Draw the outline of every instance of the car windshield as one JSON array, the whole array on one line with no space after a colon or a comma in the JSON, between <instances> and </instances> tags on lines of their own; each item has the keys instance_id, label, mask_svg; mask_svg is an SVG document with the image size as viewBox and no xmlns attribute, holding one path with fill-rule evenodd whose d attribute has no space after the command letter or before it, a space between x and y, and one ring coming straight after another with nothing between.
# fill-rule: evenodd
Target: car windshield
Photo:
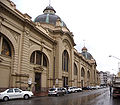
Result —
<instances>
[{"instance_id":1,"label":"car windshield","mask_svg":"<svg viewBox=\"0 0 120 105\"><path fill-rule=\"evenodd\" d=\"M13 91L13 89L10 89L6 92L8 93L12 93Z\"/></svg>"},{"instance_id":2,"label":"car windshield","mask_svg":"<svg viewBox=\"0 0 120 105\"><path fill-rule=\"evenodd\" d=\"M51 89L49 90L51 91L55 91L57 89L53 88Z\"/></svg>"},{"instance_id":3,"label":"car windshield","mask_svg":"<svg viewBox=\"0 0 120 105\"><path fill-rule=\"evenodd\" d=\"M21 90L16 88L15 89L14 88L15 92L21 92Z\"/></svg>"}]
</instances>

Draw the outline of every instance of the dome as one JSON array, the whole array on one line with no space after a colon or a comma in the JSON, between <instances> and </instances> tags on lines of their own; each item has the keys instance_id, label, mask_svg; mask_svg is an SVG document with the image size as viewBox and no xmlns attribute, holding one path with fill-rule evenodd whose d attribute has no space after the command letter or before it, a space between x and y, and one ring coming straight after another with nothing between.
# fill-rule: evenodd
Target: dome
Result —
<instances>
[{"instance_id":1,"label":"dome","mask_svg":"<svg viewBox=\"0 0 120 105\"><path fill-rule=\"evenodd\" d=\"M59 16L55 15L56 12L53 7L49 5L49 6L46 7L43 12L45 14L40 15L35 18L34 22L46 23L51 24L56 26L56 22L58 18L61 22L61 26L67 27L66 26L66 25L61 19Z\"/></svg>"},{"instance_id":2,"label":"dome","mask_svg":"<svg viewBox=\"0 0 120 105\"><path fill-rule=\"evenodd\" d=\"M92 55L88 52L87 53L87 48L84 46L82 49L82 53L81 53L85 58L89 60L93 59Z\"/></svg>"},{"instance_id":3,"label":"dome","mask_svg":"<svg viewBox=\"0 0 120 105\"><path fill-rule=\"evenodd\" d=\"M87 52L87 48L85 46L82 48L82 52Z\"/></svg>"}]
</instances>

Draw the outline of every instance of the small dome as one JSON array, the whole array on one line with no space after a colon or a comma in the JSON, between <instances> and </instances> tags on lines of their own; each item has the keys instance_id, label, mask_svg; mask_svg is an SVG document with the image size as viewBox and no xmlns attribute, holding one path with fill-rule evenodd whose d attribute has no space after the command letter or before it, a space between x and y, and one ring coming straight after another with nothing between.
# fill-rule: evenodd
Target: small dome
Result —
<instances>
[{"instance_id":1,"label":"small dome","mask_svg":"<svg viewBox=\"0 0 120 105\"><path fill-rule=\"evenodd\" d=\"M84 46L82 49L82 53L81 53L85 58L89 60L93 59L92 55L88 52L87 53L87 48Z\"/></svg>"},{"instance_id":2,"label":"small dome","mask_svg":"<svg viewBox=\"0 0 120 105\"><path fill-rule=\"evenodd\" d=\"M54 11L55 14L56 12L53 7L49 5L50 6L48 6L44 9L43 14L46 10L50 10Z\"/></svg>"},{"instance_id":3,"label":"small dome","mask_svg":"<svg viewBox=\"0 0 120 105\"><path fill-rule=\"evenodd\" d=\"M82 52L86 52L87 50L87 48L85 46L82 48Z\"/></svg>"},{"instance_id":4,"label":"small dome","mask_svg":"<svg viewBox=\"0 0 120 105\"><path fill-rule=\"evenodd\" d=\"M51 24L56 26L56 21L59 19L61 22L61 26L67 27L66 26L66 25L61 19L59 16L55 15L56 12L53 7L49 5L49 6L46 7L43 12L45 14L40 15L35 18L34 22L46 23Z\"/></svg>"}]
</instances>

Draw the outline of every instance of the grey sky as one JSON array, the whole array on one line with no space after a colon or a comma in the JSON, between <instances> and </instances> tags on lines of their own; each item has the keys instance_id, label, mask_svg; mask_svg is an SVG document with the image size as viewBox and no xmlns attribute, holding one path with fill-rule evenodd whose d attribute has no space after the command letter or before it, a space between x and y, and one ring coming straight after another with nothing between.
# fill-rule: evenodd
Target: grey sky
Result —
<instances>
[{"instance_id":1,"label":"grey sky","mask_svg":"<svg viewBox=\"0 0 120 105\"><path fill-rule=\"evenodd\" d=\"M56 11L56 15L60 16L62 20L66 23L67 26L74 35L74 40L76 44L75 48L76 48L80 53L82 48L84 45L84 41L82 40L85 40L85 45L90 53L91 53L96 60L97 64L97 69L100 71L109 71L112 73L116 73L118 70L118 62L120 62L120 61L112 57L110 58L107 56L111 55L115 56L119 58L120 58L120 47L119 49L120 41L120 0L51 0L51 5ZM16 8L22 12L23 13L28 13L32 18L32 20L39 15L42 14L45 7L49 5L49 0L11 0L16 4Z\"/></svg>"}]
</instances>

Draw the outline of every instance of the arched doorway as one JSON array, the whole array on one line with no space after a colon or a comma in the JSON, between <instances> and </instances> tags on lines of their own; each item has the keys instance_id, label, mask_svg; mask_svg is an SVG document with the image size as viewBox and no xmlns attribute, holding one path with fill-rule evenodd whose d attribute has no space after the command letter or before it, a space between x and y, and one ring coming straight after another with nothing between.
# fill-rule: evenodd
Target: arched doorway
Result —
<instances>
[{"instance_id":1,"label":"arched doorway","mask_svg":"<svg viewBox=\"0 0 120 105\"><path fill-rule=\"evenodd\" d=\"M46 68L47 70L48 64L48 60L47 56L42 52L37 50L35 51L31 54L30 61L30 63L34 65L35 79L35 84L36 82L35 87L35 92L41 92L42 84L42 73ZM47 81L47 77L46 80L43 81Z\"/></svg>"},{"instance_id":2,"label":"arched doorway","mask_svg":"<svg viewBox=\"0 0 120 105\"><path fill-rule=\"evenodd\" d=\"M35 75L35 82L36 82L35 86L35 90L36 92L40 92L41 90L41 73L36 72Z\"/></svg>"}]
</instances>

